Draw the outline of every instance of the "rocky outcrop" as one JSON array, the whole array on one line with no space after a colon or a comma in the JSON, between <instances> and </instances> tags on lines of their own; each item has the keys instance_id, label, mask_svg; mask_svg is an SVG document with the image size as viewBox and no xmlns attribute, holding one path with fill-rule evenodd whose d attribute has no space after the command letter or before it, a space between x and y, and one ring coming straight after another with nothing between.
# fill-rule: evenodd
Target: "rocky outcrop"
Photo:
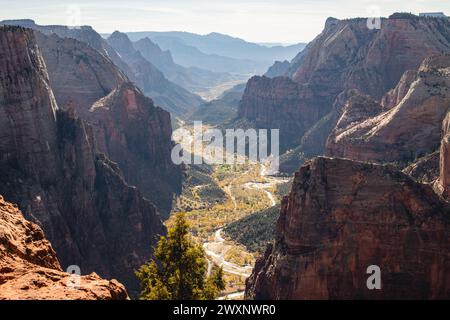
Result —
<instances>
[{"instance_id":1,"label":"rocky outcrop","mask_svg":"<svg viewBox=\"0 0 450 320\"><path fill-rule=\"evenodd\" d=\"M450 105L450 97L448 89L450 85L450 54L433 56L425 59L420 68L416 78L403 98L397 105L382 113L380 107L374 102L368 102L364 104L367 111L373 110L374 114L366 112L361 116L347 119L356 112L348 106L329 138L327 144L327 155L363 161L388 162L397 162L408 163L418 157L433 152L439 148L441 137L441 125Z\"/></svg>"},{"instance_id":2,"label":"rocky outcrop","mask_svg":"<svg viewBox=\"0 0 450 320\"><path fill-rule=\"evenodd\" d=\"M110 281L102 279L95 273L86 276L76 277L64 272L49 241L45 237L41 228L25 219L17 206L7 202L0 195L0 299L19 300L107 300L128 299L124 286L115 280Z\"/></svg>"},{"instance_id":3,"label":"rocky outcrop","mask_svg":"<svg viewBox=\"0 0 450 320\"><path fill-rule=\"evenodd\" d=\"M152 246L156 241L157 236L165 232L157 209L134 188L127 185L117 165L103 155L98 153L92 128L79 119L74 118L73 113L59 110L50 87L44 61L31 30L14 27L0 27L0 192L7 200L18 204L27 218L42 227L55 249L64 268L70 265L78 265L83 273L96 272L103 277L115 278L124 283L132 294L137 290L137 280L132 272L151 257Z\"/></svg>"},{"instance_id":4,"label":"rocky outcrop","mask_svg":"<svg viewBox=\"0 0 450 320\"><path fill-rule=\"evenodd\" d=\"M329 110L322 108L315 108L311 99L313 96L311 89L301 87L290 78L284 77L271 78L255 76L248 81L247 85L238 110L238 118L244 118L255 124L254 125L259 128L280 129L280 146L282 150L286 150L290 146L298 144L305 131L313 125L316 121L324 116Z\"/></svg>"},{"instance_id":5,"label":"rocky outcrop","mask_svg":"<svg viewBox=\"0 0 450 320\"><path fill-rule=\"evenodd\" d=\"M272 78L281 76L285 76L290 67L290 65L289 61L285 60L286 61L276 61L268 70L264 75L267 77Z\"/></svg>"},{"instance_id":6,"label":"rocky outcrop","mask_svg":"<svg viewBox=\"0 0 450 320\"><path fill-rule=\"evenodd\" d=\"M254 270L246 285L246 297L253 299L448 299L450 295L450 258L449 205L436 195L430 185L417 183L407 175L385 166L356 162L349 160L325 158L317 158L308 162L296 173L291 192L283 201L280 216L277 225L277 239L274 245L269 247L264 257L257 262ZM369 290L366 284L368 278L367 269L371 264L381 268L381 290Z\"/></svg>"},{"instance_id":7,"label":"rocky outcrop","mask_svg":"<svg viewBox=\"0 0 450 320\"><path fill-rule=\"evenodd\" d=\"M0 25L12 25L21 26L34 29L46 35L50 35L55 34L62 38L71 38L87 44L111 60L131 81L136 83L144 93L152 98L158 105L175 114L179 115L189 109L202 103L201 98L174 84L167 80L161 72L153 65L148 61L143 58L141 54L134 49L131 42L127 43L126 48L122 47L115 47L102 38L91 26L80 26L75 28L64 26L45 26L39 25L31 20L6 20L0 22ZM124 56L122 50L128 50L128 54L134 52L134 54Z\"/></svg>"},{"instance_id":8,"label":"rocky outcrop","mask_svg":"<svg viewBox=\"0 0 450 320\"><path fill-rule=\"evenodd\" d=\"M5 25L20 26L38 31L46 35L50 36L54 34L59 36L61 38L68 38L75 39L81 42L85 43L113 61L115 65L119 67L129 78L135 81L133 73L130 68L120 57L112 47L107 42L107 41L90 26L79 26L71 27L60 25L49 25L45 26L36 24L33 20L24 19L26 20L8 20L0 21L0 25Z\"/></svg>"},{"instance_id":9,"label":"rocky outcrop","mask_svg":"<svg viewBox=\"0 0 450 320\"><path fill-rule=\"evenodd\" d=\"M403 75L395 88L391 90L382 97L381 102L384 111L389 110L398 105L408 92L412 84L417 78L417 70L407 70Z\"/></svg>"},{"instance_id":10,"label":"rocky outcrop","mask_svg":"<svg viewBox=\"0 0 450 320\"><path fill-rule=\"evenodd\" d=\"M75 110L77 114L87 121L89 118L89 112L90 108L94 102L104 97L120 85L129 79L116 67L112 61L88 44L71 38L62 38L54 34L47 36L40 32L36 32L36 37L39 48L40 48L47 67L51 87L57 102L60 107L66 109L71 108Z\"/></svg>"},{"instance_id":11,"label":"rocky outcrop","mask_svg":"<svg viewBox=\"0 0 450 320\"><path fill-rule=\"evenodd\" d=\"M137 186L147 198L157 205L166 217L170 212L174 193L181 192L182 172L181 167L174 164L171 159L171 150L174 144L171 140L172 131L171 126L170 114L158 107L154 106L153 101L145 96L132 83L126 82L112 91L105 97L94 103L90 110L89 121L92 125L99 150L117 163L129 184Z\"/></svg>"},{"instance_id":12,"label":"rocky outcrop","mask_svg":"<svg viewBox=\"0 0 450 320\"><path fill-rule=\"evenodd\" d=\"M54 34L48 37L36 31L37 40L47 66L51 86L59 106L65 109L72 110L81 118L92 126L99 151L118 164L127 182L135 186L165 214L170 212L173 195L181 189L181 169L173 164L170 154L172 146L170 114L158 107L127 79L110 60L88 45L74 39L60 38Z\"/></svg>"},{"instance_id":13,"label":"rocky outcrop","mask_svg":"<svg viewBox=\"0 0 450 320\"><path fill-rule=\"evenodd\" d=\"M393 89L406 70L416 70L424 59L432 55L450 51L450 22L445 19L434 19L414 17L394 16L388 19L382 19L381 29L370 30L367 26L367 19L355 19L343 20L331 19L327 21L324 31L314 40L292 61L289 70L283 75L291 77L291 81L277 79L252 78L249 82L240 106L239 115L255 122L259 127L280 129L281 144L287 149L297 146L303 134L332 111L332 107L339 94L346 90L357 89L363 94L369 95L379 101L387 91Z\"/></svg>"},{"instance_id":14,"label":"rocky outcrop","mask_svg":"<svg viewBox=\"0 0 450 320\"><path fill-rule=\"evenodd\" d=\"M446 116L443 122L442 127L443 134L440 149L440 157L439 166L440 170L439 179L436 181L435 186L436 191L448 200L450 197L450 143L450 113L446 115Z\"/></svg>"},{"instance_id":15,"label":"rocky outcrop","mask_svg":"<svg viewBox=\"0 0 450 320\"><path fill-rule=\"evenodd\" d=\"M437 151L425 156L410 164L405 168L402 171L412 177L417 181L424 183L428 183L432 184L439 178L440 172L440 153L441 152Z\"/></svg>"},{"instance_id":16,"label":"rocky outcrop","mask_svg":"<svg viewBox=\"0 0 450 320\"><path fill-rule=\"evenodd\" d=\"M187 90L169 81L151 62L144 58L140 51L136 50L126 34L116 31L107 39L108 43L116 50L131 69L136 79L137 83L144 93L149 96L158 104L173 114L178 116L183 115L202 103L203 101L200 97L187 91Z\"/></svg>"}]
</instances>

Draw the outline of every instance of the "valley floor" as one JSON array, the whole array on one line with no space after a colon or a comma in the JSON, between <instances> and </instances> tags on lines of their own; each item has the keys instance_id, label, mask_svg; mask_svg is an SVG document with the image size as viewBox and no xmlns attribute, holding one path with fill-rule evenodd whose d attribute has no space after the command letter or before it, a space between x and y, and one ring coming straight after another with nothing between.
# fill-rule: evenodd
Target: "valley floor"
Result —
<instances>
[{"instance_id":1,"label":"valley floor","mask_svg":"<svg viewBox=\"0 0 450 320\"><path fill-rule=\"evenodd\" d=\"M257 253L248 251L243 245L239 244L223 235L222 230L229 224L254 213L276 205L279 201L276 191L277 185L288 182L285 178L269 176L265 176L265 169L261 163L248 163L236 165L211 165L202 174L207 176L203 182L198 179L190 179L190 183L185 185L182 193L175 202L174 212L184 212L191 227L191 231L197 241L202 243L208 258L209 270L215 265L223 267L227 287L221 299L242 299L246 278L250 276L255 262ZM193 139L180 139L183 149L189 151ZM191 166L187 173L193 175L197 174L195 166ZM183 123L182 127L192 133L192 128ZM166 222L169 226L172 222L172 217ZM214 192L209 192L215 188L219 189Z\"/></svg>"}]
</instances>

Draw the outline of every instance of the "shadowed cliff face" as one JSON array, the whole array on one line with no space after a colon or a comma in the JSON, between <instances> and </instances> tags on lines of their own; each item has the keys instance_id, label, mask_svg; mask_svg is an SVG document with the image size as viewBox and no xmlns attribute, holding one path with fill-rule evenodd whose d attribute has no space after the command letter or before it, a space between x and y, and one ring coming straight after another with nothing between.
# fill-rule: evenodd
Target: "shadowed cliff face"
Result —
<instances>
[{"instance_id":1,"label":"shadowed cliff face","mask_svg":"<svg viewBox=\"0 0 450 320\"><path fill-rule=\"evenodd\" d=\"M128 299L124 286L115 280L110 281L104 280L94 273L77 279L80 288L69 287L70 283L75 283L68 273L63 272L55 252L39 226L26 220L16 205L6 202L0 195L0 300L5 299L21 300L25 299L40 300L105 300Z\"/></svg>"},{"instance_id":2,"label":"shadowed cliff face","mask_svg":"<svg viewBox=\"0 0 450 320\"><path fill-rule=\"evenodd\" d=\"M132 83L126 82L112 91L105 97L94 103L89 112L88 120L92 125L99 150L116 162L121 169L127 182L135 186L160 209L165 218L171 209L174 192L181 192L182 171L181 167L174 165L171 159L171 150L173 146L170 114L159 107L155 107L152 100L144 96Z\"/></svg>"},{"instance_id":3,"label":"shadowed cliff face","mask_svg":"<svg viewBox=\"0 0 450 320\"><path fill-rule=\"evenodd\" d=\"M368 164L347 160L326 158L317 158L308 162L296 173L291 192L283 201L277 228L277 239L275 244L267 249L265 256L258 261L252 275L247 282L246 293L247 298L266 299L433 299L450 297L449 220L448 204L436 195L430 185L417 183L405 174L384 166ZM370 264L381 267L381 290L367 290L366 281L369 276L365 271Z\"/></svg>"},{"instance_id":4,"label":"shadowed cliff face","mask_svg":"<svg viewBox=\"0 0 450 320\"><path fill-rule=\"evenodd\" d=\"M64 268L69 265L79 265L83 274L95 271L104 277L114 277L125 283L131 291L138 290L133 270L150 258L152 245L165 230L155 207L141 195L137 189L126 184L118 167L104 156L97 153L92 129L81 120L74 118L73 113L58 110L49 83L46 68L32 31L15 27L0 27L0 155L0 192L5 198L18 204L28 219L40 225L53 245Z\"/></svg>"},{"instance_id":5,"label":"shadowed cliff face","mask_svg":"<svg viewBox=\"0 0 450 320\"><path fill-rule=\"evenodd\" d=\"M305 133L312 127L335 118L329 116L339 94L348 90L355 89L378 100L398 83L404 72L408 70L416 70L424 59L432 55L450 51L450 23L445 19L428 19L419 17L407 19L393 18L383 19L381 30L371 30L366 27L366 19L329 20L323 32L314 40L291 63L289 71L283 74L291 79L255 77L249 80L239 110L239 116L254 122L258 127L271 128L280 128L281 145L285 149L297 146ZM321 130L316 130L318 144L325 145L325 141L321 138L324 134ZM321 126L328 135L334 124ZM304 152L308 153L309 149L305 148Z\"/></svg>"},{"instance_id":6,"label":"shadowed cliff face","mask_svg":"<svg viewBox=\"0 0 450 320\"><path fill-rule=\"evenodd\" d=\"M92 126L98 149L119 165L127 182L135 186L165 214L170 212L173 194L181 189L181 168L172 164L170 153L172 148L170 114L158 107L128 80L109 59L85 43L72 39L63 39L53 34L49 37L37 32L36 37L46 63L52 88L58 104L61 108L74 110L77 115Z\"/></svg>"}]
</instances>

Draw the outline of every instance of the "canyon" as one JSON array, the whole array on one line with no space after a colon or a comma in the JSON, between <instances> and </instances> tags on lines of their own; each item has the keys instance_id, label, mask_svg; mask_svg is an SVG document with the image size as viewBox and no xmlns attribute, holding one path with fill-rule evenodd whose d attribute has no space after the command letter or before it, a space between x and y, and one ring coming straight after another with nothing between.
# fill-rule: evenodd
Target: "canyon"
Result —
<instances>
[{"instance_id":1,"label":"canyon","mask_svg":"<svg viewBox=\"0 0 450 320\"><path fill-rule=\"evenodd\" d=\"M203 246L210 275L213 265L222 266L227 284L219 299L448 299L450 295L450 205L450 20L397 13L381 20L381 29L368 29L366 19L327 19L322 33L306 46L274 47L269 50L215 33L203 36L173 32L114 33L102 36L90 27L41 26L30 20L7 20L0 23L0 299L129 299L139 295L139 283L133 271L152 258L154 245L172 224L176 213L184 213L194 240ZM193 120L205 120L204 129L246 128L280 129L281 173L270 177L262 163L175 165L170 154L177 142L186 152L194 144L205 145L198 135L184 140ZM217 96L214 85L233 86L245 78L226 70L207 70L208 63L242 63L249 51L255 55L254 66L276 52L282 57L262 76L255 76ZM366 285L370 265L381 269L381 290L372 290ZM68 284L72 276L64 270L73 265L81 268L81 290L73 290ZM235 43L228 60L217 54L221 41ZM206 102L193 91L202 89L213 78L208 96L216 99ZM189 59L204 57L205 69L187 65ZM178 47L194 47L180 64ZM283 60L294 51L299 52L291 61ZM172 136L172 127L185 129ZM192 151L196 157L209 157Z\"/></svg>"},{"instance_id":2,"label":"canyon","mask_svg":"<svg viewBox=\"0 0 450 320\"><path fill-rule=\"evenodd\" d=\"M424 59L434 54L450 52L450 22L445 19L429 19L407 14L394 14L388 18L382 18L382 28L373 30L367 28L365 18L341 20L329 18L322 33L318 36L286 66L279 69L285 72L277 73L273 71L269 73L277 76L272 78L256 76L249 80L238 111L238 119L244 119L259 128L280 128L280 143L281 151L294 151L285 161L294 161L285 171L289 173L296 169L303 162L301 154L307 159L325 153L326 140L336 124L346 100L341 97L351 90L356 90L379 101L384 94L395 87L407 70L417 70Z\"/></svg>"},{"instance_id":3,"label":"canyon","mask_svg":"<svg viewBox=\"0 0 450 320\"><path fill-rule=\"evenodd\" d=\"M334 114L325 119L336 123L326 140L324 152L328 157L317 157L307 161L295 173L291 191L282 201L274 243L268 246L264 254L256 263L253 271L246 284L246 299L448 299L450 292L450 280L448 276L450 264L448 251L450 242L448 194L448 116L450 103L448 99L450 55L444 50L428 54L416 68L406 69L401 76L394 68L395 76L385 73L384 83L398 77L399 82L384 87L384 94L368 87L363 91L360 86L350 82L351 87L339 95L332 108ZM394 15L393 21L388 21L384 31L387 35L400 25L405 28L411 23L417 28L421 23L436 24L449 22L414 19ZM381 269L381 290L370 290L366 282L369 276L366 271L372 265ZM302 73L307 57L307 53L296 62L298 69L292 74L293 80L285 80L293 86L294 81L315 73L308 72ZM285 78L266 79L270 84ZM327 24L340 24L335 20L329 20ZM368 72L367 66L358 72ZM403 59L412 63L413 57ZM379 81L377 88L383 88Z\"/></svg>"}]
</instances>

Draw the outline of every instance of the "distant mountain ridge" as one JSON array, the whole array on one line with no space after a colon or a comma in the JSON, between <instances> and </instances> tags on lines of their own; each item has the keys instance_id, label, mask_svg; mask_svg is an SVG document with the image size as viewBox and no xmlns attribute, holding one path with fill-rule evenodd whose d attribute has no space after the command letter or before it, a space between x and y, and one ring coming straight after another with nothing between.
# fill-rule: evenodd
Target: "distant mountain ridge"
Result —
<instances>
[{"instance_id":1,"label":"distant mountain ridge","mask_svg":"<svg viewBox=\"0 0 450 320\"><path fill-rule=\"evenodd\" d=\"M181 39L188 45L196 47L201 51L207 54L215 54L237 59L266 60L290 60L302 50L306 44L301 43L285 46L278 45L270 47L246 41L242 39L215 32L204 35L200 35L192 33L186 32L170 31L172 32L131 32L127 33L131 40L138 40L142 38L147 37L156 39L166 37L171 37Z\"/></svg>"},{"instance_id":2,"label":"distant mountain ridge","mask_svg":"<svg viewBox=\"0 0 450 320\"><path fill-rule=\"evenodd\" d=\"M72 38L82 42L86 43L110 59L131 81L136 83L144 93L151 97L156 103L171 113L178 115L185 113L188 109L193 108L204 102L201 98L167 79L151 62L142 57L136 57L140 54L135 52L135 61L141 65L130 65L130 61L125 61L124 57L118 54L116 48L114 48L104 39L91 26L83 26L75 28L59 25L51 25L45 26L36 24L34 20L27 19L23 20L10 20L0 21L0 25L12 25L24 27L39 31L47 35L55 34L62 38ZM128 50L132 50L136 51L130 41Z\"/></svg>"},{"instance_id":3,"label":"distant mountain ridge","mask_svg":"<svg viewBox=\"0 0 450 320\"><path fill-rule=\"evenodd\" d=\"M163 50L155 43L147 37L132 43L134 44L135 49L141 52L142 56L152 63L171 81L185 88L190 91L203 96L207 95L209 88L223 83L242 80L241 81L247 80L247 78L239 75L234 75L223 72L216 72L195 67L185 67L175 63L171 53L169 50Z\"/></svg>"},{"instance_id":4,"label":"distant mountain ridge","mask_svg":"<svg viewBox=\"0 0 450 320\"><path fill-rule=\"evenodd\" d=\"M286 46L277 45L271 46L248 42L241 39L218 33L212 33L205 35L200 35L192 33L175 31L165 32L141 31L143 32L128 32L127 34L132 41L139 41L143 39L148 38L165 51L170 51L174 62L185 67L193 67L210 70L216 72L224 72L245 75L263 74L276 60L291 60L307 45L302 43ZM110 34L104 34L102 36L107 38Z\"/></svg>"},{"instance_id":5,"label":"distant mountain ridge","mask_svg":"<svg viewBox=\"0 0 450 320\"><path fill-rule=\"evenodd\" d=\"M173 114L179 116L184 114L195 107L203 103L203 100L198 96L188 91L180 86L169 81L160 70L159 70L149 61L144 57L140 51L136 50L133 44L126 34L116 31L106 41L119 53L121 57L130 67L133 72L142 91L149 96L159 105L163 106L167 110Z\"/></svg>"}]
</instances>

